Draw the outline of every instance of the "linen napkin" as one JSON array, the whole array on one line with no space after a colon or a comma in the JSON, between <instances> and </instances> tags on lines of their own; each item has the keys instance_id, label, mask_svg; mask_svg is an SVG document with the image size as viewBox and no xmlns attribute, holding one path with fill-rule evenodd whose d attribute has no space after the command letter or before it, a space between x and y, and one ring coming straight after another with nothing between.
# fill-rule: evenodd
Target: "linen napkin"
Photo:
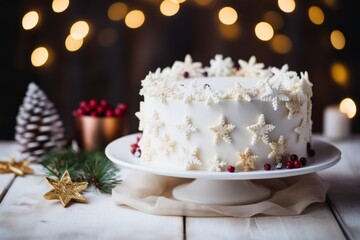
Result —
<instances>
[{"instance_id":1,"label":"linen napkin","mask_svg":"<svg viewBox=\"0 0 360 240\"><path fill-rule=\"evenodd\" d=\"M223 205L210 205L180 201L173 198L172 193L173 188L179 185L194 180L149 174L137 171L127 170L123 182L112 190L112 198L116 205L126 205L130 207L150 214L161 215L186 216L199 217L231 216L236 217L250 217L256 215L270 215L275 216L300 214L308 206L313 203L320 202L324 202L329 185L318 177L316 173L292 177L272 179L253 180L254 183L261 185L267 188L271 191L271 195L268 199L255 203L243 205L221 206Z\"/></svg>"}]
</instances>

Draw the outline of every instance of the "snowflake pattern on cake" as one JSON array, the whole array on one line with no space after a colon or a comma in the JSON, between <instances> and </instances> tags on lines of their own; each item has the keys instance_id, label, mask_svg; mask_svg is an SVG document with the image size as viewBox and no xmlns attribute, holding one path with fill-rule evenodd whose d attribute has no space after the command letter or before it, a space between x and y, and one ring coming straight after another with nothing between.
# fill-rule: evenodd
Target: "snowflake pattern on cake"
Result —
<instances>
[{"instance_id":1,"label":"snowflake pattern on cake","mask_svg":"<svg viewBox=\"0 0 360 240\"><path fill-rule=\"evenodd\" d=\"M299 97L294 96L292 97L291 97L289 101L285 103L286 108L289 110L288 117L287 117L289 120L292 119L293 116L300 113L301 112L301 108L303 104L303 101L298 98Z\"/></svg>"},{"instance_id":2,"label":"snowflake pattern on cake","mask_svg":"<svg viewBox=\"0 0 360 240\"><path fill-rule=\"evenodd\" d=\"M142 131L144 128L144 112L145 104L142 100L140 103L140 109L139 111L135 113L135 116L139 119L139 123L138 130Z\"/></svg>"},{"instance_id":3,"label":"snowflake pattern on cake","mask_svg":"<svg viewBox=\"0 0 360 240\"><path fill-rule=\"evenodd\" d=\"M261 98L262 101L271 101L272 103L273 109L276 111L278 109L280 100L281 101L285 101L283 102L289 101L289 97L286 95L282 89L282 85L280 81L277 85L277 86L272 85L271 86L269 81L267 81L266 84L265 90L262 95Z\"/></svg>"},{"instance_id":4,"label":"snowflake pattern on cake","mask_svg":"<svg viewBox=\"0 0 360 240\"><path fill-rule=\"evenodd\" d=\"M176 142L172 139L170 137L168 134L165 134L164 136L160 138L160 145L159 149L163 152L166 154L164 155L169 155L174 151L176 146Z\"/></svg>"},{"instance_id":5,"label":"snowflake pattern on cake","mask_svg":"<svg viewBox=\"0 0 360 240\"><path fill-rule=\"evenodd\" d=\"M237 75L243 76L254 77L262 77L264 76L266 71L262 68L264 68L264 64L262 63L256 63L256 58L255 56L251 56L248 62L240 59L238 61L240 67L238 71L237 70Z\"/></svg>"},{"instance_id":6,"label":"snowflake pattern on cake","mask_svg":"<svg viewBox=\"0 0 360 240\"><path fill-rule=\"evenodd\" d=\"M247 147L244 152L238 152L236 153L238 160L236 164L236 166L237 166L241 167L239 168L246 172L250 171L255 170L255 160L259 157L256 155L252 154L252 153L248 147Z\"/></svg>"},{"instance_id":7,"label":"snowflake pattern on cake","mask_svg":"<svg viewBox=\"0 0 360 240\"><path fill-rule=\"evenodd\" d=\"M154 148L153 150L152 145L150 139L143 140L143 138L139 141L138 145L140 146L141 150L141 159L145 161L151 161L154 153Z\"/></svg>"},{"instance_id":8,"label":"snowflake pattern on cake","mask_svg":"<svg viewBox=\"0 0 360 240\"><path fill-rule=\"evenodd\" d=\"M223 55L219 54L217 54L214 59L210 60L210 67L208 68L207 69L208 76L214 76L218 77L227 76L231 75L233 72L233 68L234 64L231 58L229 57L223 58Z\"/></svg>"},{"instance_id":9,"label":"snowflake pattern on cake","mask_svg":"<svg viewBox=\"0 0 360 240\"><path fill-rule=\"evenodd\" d=\"M178 79L183 79L184 77L184 75L190 75L187 77L196 77L201 76L202 67L202 63L198 62L193 62L192 58L188 53L185 57L184 62L179 61L175 61L175 62L171 68L174 74L174 75L178 76Z\"/></svg>"},{"instance_id":10,"label":"snowflake pattern on cake","mask_svg":"<svg viewBox=\"0 0 360 240\"><path fill-rule=\"evenodd\" d=\"M180 129L180 130L184 132L186 139L190 139L192 133L196 132L197 130L197 128L193 125L190 117L188 116L186 116L185 119L185 121L176 125L176 127Z\"/></svg>"},{"instance_id":11,"label":"snowflake pattern on cake","mask_svg":"<svg viewBox=\"0 0 360 240\"><path fill-rule=\"evenodd\" d=\"M197 95L197 91L199 87L197 83L195 81L191 81L187 86L181 85L178 88L179 91L178 92L180 96L184 103L190 103L194 100Z\"/></svg>"},{"instance_id":12,"label":"snowflake pattern on cake","mask_svg":"<svg viewBox=\"0 0 360 240\"><path fill-rule=\"evenodd\" d=\"M280 161L287 156L288 156L287 147L288 149L289 142L288 140L284 140L284 138L282 135L278 138L280 139L276 142L270 142L269 145L271 149L271 151L268 156L268 158L275 160L276 163L282 162Z\"/></svg>"},{"instance_id":13,"label":"snowflake pattern on cake","mask_svg":"<svg viewBox=\"0 0 360 240\"><path fill-rule=\"evenodd\" d=\"M157 136L159 135L159 129L165 124L160 120L159 115L157 111L154 111L152 118L147 121L148 126L149 130L149 132Z\"/></svg>"},{"instance_id":14,"label":"snowflake pattern on cake","mask_svg":"<svg viewBox=\"0 0 360 240\"><path fill-rule=\"evenodd\" d=\"M210 130L215 134L215 143L219 143L222 140L228 143L231 143L231 139L230 135L231 131L235 128L235 125L231 124L227 124L224 115L219 116L219 120L218 124L211 127L210 126Z\"/></svg>"},{"instance_id":15,"label":"snowflake pattern on cake","mask_svg":"<svg viewBox=\"0 0 360 240\"><path fill-rule=\"evenodd\" d=\"M182 154L181 159L184 163L184 166L185 170L192 170L196 169L196 166L198 166L202 165L202 163L198 156L198 148L189 149L183 148L182 148Z\"/></svg>"},{"instance_id":16,"label":"snowflake pattern on cake","mask_svg":"<svg viewBox=\"0 0 360 240\"><path fill-rule=\"evenodd\" d=\"M307 141L309 140L309 136L308 133L309 133L306 119L304 117L301 121L300 125L293 130L298 134L298 141Z\"/></svg>"},{"instance_id":17,"label":"snowflake pattern on cake","mask_svg":"<svg viewBox=\"0 0 360 240\"><path fill-rule=\"evenodd\" d=\"M251 99L250 91L246 89L244 89L237 81L232 89L231 89L229 94L234 101L244 100L250 102L252 98Z\"/></svg>"},{"instance_id":18,"label":"snowflake pattern on cake","mask_svg":"<svg viewBox=\"0 0 360 240\"><path fill-rule=\"evenodd\" d=\"M219 92L218 91L214 91L208 84L205 84L203 88L202 95L202 97L208 105L214 103L219 103L221 97Z\"/></svg>"},{"instance_id":19,"label":"snowflake pattern on cake","mask_svg":"<svg viewBox=\"0 0 360 240\"><path fill-rule=\"evenodd\" d=\"M274 125L270 124L266 124L264 113L259 116L258 122L255 124L248 126L247 129L248 130L253 134L251 141L252 146L253 145L257 143L260 139L266 144L270 143L269 142L269 140L268 133L272 131L275 127Z\"/></svg>"},{"instance_id":20,"label":"snowflake pattern on cake","mask_svg":"<svg viewBox=\"0 0 360 240\"><path fill-rule=\"evenodd\" d=\"M209 167L208 166L208 171L216 172L220 172L224 170L222 169L227 165L225 161L221 160L217 155L215 157L207 162Z\"/></svg>"}]
</instances>

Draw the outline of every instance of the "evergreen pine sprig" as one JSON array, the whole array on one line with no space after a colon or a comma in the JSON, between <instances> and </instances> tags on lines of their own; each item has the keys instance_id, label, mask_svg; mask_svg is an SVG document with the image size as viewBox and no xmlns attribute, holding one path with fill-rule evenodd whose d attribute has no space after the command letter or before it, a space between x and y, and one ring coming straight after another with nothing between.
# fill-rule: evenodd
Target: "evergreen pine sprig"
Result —
<instances>
[{"instance_id":1,"label":"evergreen pine sprig","mask_svg":"<svg viewBox=\"0 0 360 240\"><path fill-rule=\"evenodd\" d=\"M67 170L74 182L83 182L85 181L94 186L104 193L111 193L111 191L117 184L121 183L119 176L119 169L109 160L107 158L103 152L97 151L88 153L76 152L70 149L64 149L62 150L58 150L52 151L44 155L43 159L40 163L45 169L48 175L60 179L64 172Z\"/></svg>"}]
</instances>

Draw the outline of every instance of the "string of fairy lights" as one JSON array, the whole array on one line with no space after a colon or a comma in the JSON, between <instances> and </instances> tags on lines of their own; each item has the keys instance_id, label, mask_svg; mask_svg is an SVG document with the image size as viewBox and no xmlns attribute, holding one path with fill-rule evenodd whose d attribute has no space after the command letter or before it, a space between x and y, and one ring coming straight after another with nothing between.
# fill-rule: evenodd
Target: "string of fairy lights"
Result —
<instances>
[{"instance_id":1,"label":"string of fairy lights","mask_svg":"<svg viewBox=\"0 0 360 240\"><path fill-rule=\"evenodd\" d=\"M272 50L279 54L288 54L293 49L293 44L291 39L280 31L284 24L284 20L279 11L270 10L265 13L262 20L254 25L254 35L261 41L268 42ZM117 22L123 21L126 27L130 29L134 29L141 28L145 23L146 19L146 15L141 9L133 9L124 2L115 2L110 4L107 10L107 15L109 20ZM241 33L240 22L238 18L238 13L232 6L223 6L217 13L219 34L225 39L230 40L235 40L239 38ZM83 45L84 41L90 30L89 22L81 20L73 23L70 29L69 34L65 39L64 44L67 51L72 52L78 51ZM330 74L334 82L343 87L347 86L350 78L347 66L343 62L335 61L330 68ZM181 9L181 5L186 3L186 0L159 0L158 10L166 17L174 17ZM31 57L31 62L34 67L38 67L45 66L49 58L49 51L45 46L41 46L33 50ZM106 47L110 46L116 42L117 37L116 30L112 28L106 28L98 31L97 39L100 45ZM329 34L329 40L332 46L336 51L340 51L344 49L346 45L346 38L340 29L333 29ZM33 29L39 25L41 13L36 11L29 11L23 16L22 25L25 30L29 30ZM324 12L319 6L313 5L308 8L308 17L311 23L319 26L323 24L326 20ZM296 9L296 4L295 0L277 0L278 9L286 14L292 14ZM52 10L56 13L61 13L67 10L70 4L70 0L53 0L52 5ZM189 4L195 4L200 7L206 7L211 5L216 0L194 0ZM330 7L335 4L335 0L322 0ZM356 105L350 98L354 107L356 113ZM349 107L349 99L345 105Z\"/></svg>"}]
</instances>

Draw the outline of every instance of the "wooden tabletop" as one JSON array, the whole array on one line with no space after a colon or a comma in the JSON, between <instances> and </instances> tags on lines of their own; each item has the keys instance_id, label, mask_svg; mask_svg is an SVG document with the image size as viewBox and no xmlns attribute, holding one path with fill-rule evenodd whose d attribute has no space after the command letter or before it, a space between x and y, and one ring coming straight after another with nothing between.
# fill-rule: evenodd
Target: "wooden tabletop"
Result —
<instances>
[{"instance_id":1,"label":"wooden tabletop","mask_svg":"<svg viewBox=\"0 0 360 240\"><path fill-rule=\"evenodd\" d=\"M218 217L184 217L151 215L123 206L116 206L111 199L111 195L101 193L94 191L86 191L87 204L73 204L69 207L63 208L58 201L47 201L42 197L49 189L40 166L35 164L30 165L35 169L35 174L17 178L14 174L0 174L0 239L208 239L342 239L360 239L360 134L343 141L331 142L342 151L342 158L339 163L332 167L317 173L331 185L326 202L314 204L308 207L302 214L294 216L259 216L248 218ZM7 159L8 155L16 156L18 146L13 142L0 141L0 159Z\"/></svg>"}]
</instances>

